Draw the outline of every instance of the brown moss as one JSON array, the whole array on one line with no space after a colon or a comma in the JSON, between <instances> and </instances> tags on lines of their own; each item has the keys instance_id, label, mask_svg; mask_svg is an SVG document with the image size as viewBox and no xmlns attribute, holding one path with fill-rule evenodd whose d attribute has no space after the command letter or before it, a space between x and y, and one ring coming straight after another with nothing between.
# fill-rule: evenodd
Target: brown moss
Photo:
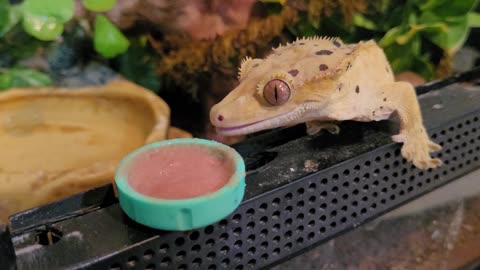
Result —
<instances>
[{"instance_id":1,"label":"brown moss","mask_svg":"<svg viewBox=\"0 0 480 270\"><path fill-rule=\"evenodd\" d=\"M333 15L336 11L340 11L346 23L350 23L354 15L359 12L364 12L367 8L367 0L342 0L338 1L326 0L310 0L308 3L307 13L310 21L319 22L322 16L328 17Z\"/></svg>"},{"instance_id":2,"label":"brown moss","mask_svg":"<svg viewBox=\"0 0 480 270\"><path fill-rule=\"evenodd\" d=\"M367 7L366 0L343 0L339 1L325 0L308 0L305 5L300 5L293 0L284 6L280 13L262 18L252 18L245 29L231 31L214 41L192 41L188 37L172 35L164 37L161 41L150 40L161 56L157 66L157 73L171 77L175 81L183 81L188 77L195 76L203 72L211 73L220 72L227 76L235 75L240 60L246 56L260 56L265 50L269 50L273 39L280 36L287 25L295 24L298 20L301 12L305 12L311 22L320 21L322 16L331 16L334 12L340 10L346 21L350 21L355 13L364 11Z\"/></svg>"},{"instance_id":3,"label":"brown moss","mask_svg":"<svg viewBox=\"0 0 480 270\"><path fill-rule=\"evenodd\" d=\"M220 38L212 42L208 41L197 41L193 42L187 38L176 36L168 36L160 43L155 44L161 58L157 66L157 72L161 74L167 74L173 77L174 80L179 79L185 79L185 75L192 74L208 71L208 72L217 71L232 73L237 72L235 67L242 58L248 55L253 56L264 48L268 46L273 38L280 35L286 24L294 24L298 17L298 11L289 7L285 7L281 13L277 15L273 15L262 19L252 19L247 28L243 30L231 31ZM172 50L166 48L177 48Z\"/></svg>"},{"instance_id":4,"label":"brown moss","mask_svg":"<svg viewBox=\"0 0 480 270\"><path fill-rule=\"evenodd\" d=\"M444 78L450 75L453 69L453 57L454 55L446 50L444 50L444 52L443 56L440 61L436 67L435 73L436 78L439 79Z\"/></svg>"}]
</instances>

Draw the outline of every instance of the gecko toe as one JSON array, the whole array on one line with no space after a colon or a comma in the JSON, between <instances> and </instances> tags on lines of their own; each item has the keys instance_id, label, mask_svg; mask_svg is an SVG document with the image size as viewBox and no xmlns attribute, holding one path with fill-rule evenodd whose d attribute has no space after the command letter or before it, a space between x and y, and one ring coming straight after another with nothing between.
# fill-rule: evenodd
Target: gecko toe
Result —
<instances>
[{"instance_id":1,"label":"gecko toe","mask_svg":"<svg viewBox=\"0 0 480 270\"><path fill-rule=\"evenodd\" d=\"M441 150L442 148L441 146L435 143L431 142L429 142L429 151L431 152L435 152Z\"/></svg>"},{"instance_id":2,"label":"gecko toe","mask_svg":"<svg viewBox=\"0 0 480 270\"><path fill-rule=\"evenodd\" d=\"M403 134L399 134L391 136L391 139L395 142L400 143L405 142L405 135Z\"/></svg>"}]
</instances>

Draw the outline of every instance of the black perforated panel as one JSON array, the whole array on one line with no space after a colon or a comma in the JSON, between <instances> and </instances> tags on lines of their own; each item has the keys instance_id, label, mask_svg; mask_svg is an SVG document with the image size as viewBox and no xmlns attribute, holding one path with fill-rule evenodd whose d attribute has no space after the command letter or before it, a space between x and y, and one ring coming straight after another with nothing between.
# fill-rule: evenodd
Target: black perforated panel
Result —
<instances>
[{"instance_id":1,"label":"black perforated panel","mask_svg":"<svg viewBox=\"0 0 480 270\"><path fill-rule=\"evenodd\" d=\"M398 145L391 145L358 158L353 162L315 174L302 181L292 183L281 190L243 204L228 220L223 220L217 224L185 234L177 233L154 241L149 245L134 251L130 251L128 256L110 258L108 266L112 269L142 268L147 269L243 269L260 268L313 244L331 237L345 229L358 226L370 217L375 216L410 197L415 197L442 184L464 172L470 167L479 165L480 147L480 124L477 117L471 117L434 133L431 137L445 148L440 155L445 164L441 169L424 171L415 169L401 158Z\"/></svg>"},{"instance_id":2,"label":"black perforated panel","mask_svg":"<svg viewBox=\"0 0 480 270\"><path fill-rule=\"evenodd\" d=\"M51 265L35 264L24 255L18 257L19 269L48 269L65 268L76 269L257 269L270 266L363 223L444 184L469 171L480 166L480 111L474 110L447 122L439 122L436 128L429 131L433 140L442 145L443 149L438 155L445 163L440 169L424 171L416 169L400 157L400 144L390 143L336 165L297 180L243 202L239 208L226 219L201 229L187 232L160 232L139 225L126 218L117 204L109 206L97 211L51 225L63 230L63 239L54 245L45 247L40 254L47 257L53 256L63 248L67 252L78 252L78 257L69 261L51 260ZM21 235L13 240L18 251L27 244L32 235ZM61 242L67 235L77 235L82 234L81 240L75 240L79 247L71 247L72 243ZM87 246L93 250L96 258L80 259ZM90 226L95 221L95 227Z\"/></svg>"}]
</instances>

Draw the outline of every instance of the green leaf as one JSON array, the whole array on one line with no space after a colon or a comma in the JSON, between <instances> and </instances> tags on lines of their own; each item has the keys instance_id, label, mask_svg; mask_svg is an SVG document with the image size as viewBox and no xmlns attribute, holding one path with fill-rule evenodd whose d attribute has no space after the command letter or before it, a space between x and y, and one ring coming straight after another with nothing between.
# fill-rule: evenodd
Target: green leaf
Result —
<instances>
[{"instance_id":1,"label":"green leaf","mask_svg":"<svg viewBox=\"0 0 480 270\"><path fill-rule=\"evenodd\" d=\"M476 6L478 0L458 0L454 1L440 0L434 1L428 1L433 3L428 6L422 6L421 10L426 11L428 10L434 13L438 16L444 18L452 16L465 16L472 8Z\"/></svg>"},{"instance_id":2,"label":"green leaf","mask_svg":"<svg viewBox=\"0 0 480 270\"><path fill-rule=\"evenodd\" d=\"M72 18L74 14L75 6L74 0L25 0L22 6L25 15L26 14L41 16L49 16L53 17L61 23L64 23L68 21Z\"/></svg>"},{"instance_id":3,"label":"green leaf","mask_svg":"<svg viewBox=\"0 0 480 270\"><path fill-rule=\"evenodd\" d=\"M5 70L0 70L0 90L3 90L14 87L32 87L47 86L53 84L50 78L47 74L28 68L17 67Z\"/></svg>"},{"instance_id":4,"label":"green leaf","mask_svg":"<svg viewBox=\"0 0 480 270\"><path fill-rule=\"evenodd\" d=\"M378 26L372 21L366 18L366 17L359 13L358 13L354 15L353 20L353 24L356 26L364 28L370 30L378 30Z\"/></svg>"},{"instance_id":5,"label":"green leaf","mask_svg":"<svg viewBox=\"0 0 480 270\"><path fill-rule=\"evenodd\" d=\"M400 36L406 33L405 28L404 26L396 26L385 33L385 35L380 39L379 44L380 46L385 48L386 47L391 45L395 43L398 36Z\"/></svg>"},{"instance_id":6,"label":"green leaf","mask_svg":"<svg viewBox=\"0 0 480 270\"><path fill-rule=\"evenodd\" d=\"M106 58L112 58L127 51L130 44L128 39L123 35L121 31L108 20L105 16L101 15L97 15L95 19L94 30L94 47L96 51Z\"/></svg>"},{"instance_id":7,"label":"green leaf","mask_svg":"<svg viewBox=\"0 0 480 270\"><path fill-rule=\"evenodd\" d=\"M115 6L116 2L116 0L83 0L83 4L85 8L91 11L98 12L103 12L107 11L111 9Z\"/></svg>"},{"instance_id":8,"label":"green leaf","mask_svg":"<svg viewBox=\"0 0 480 270\"><path fill-rule=\"evenodd\" d=\"M36 38L25 32L21 24L16 24L10 31L6 33L5 37L1 39L0 46L0 67L9 67L13 65L17 62L23 59L31 57L41 48L46 46L47 41L42 41Z\"/></svg>"},{"instance_id":9,"label":"green leaf","mask_svg":"<svg viewBox=\"0 0 480 270\"><path fill-rule=\"evenodd\" d=\"M412 61L410 65L410 70L419 74L425 79L428 80L432 80L434 77L435 73L433 65L429 60L429 58L425 56L419 56L415 55L412 57Z\"/></svg>"},{"instance_id":10,"label":"green leaf","mask_svg":"<svg viewBox=\"0 0 480 270\"><path fill-rule=\"evenodd\" d=\"M123 54L118 58L119 62L119 72L128 79L142 86L155 92L159 90L161 83L159 77L155 71L155 62L153 58L148 53L145 48L138 46L133 46L129 48L127 52Z\"/></svg>"},{"instance_id":11,"label":"green leaf","mask_svg":"<svg viewBox=\"0 0 480 270\"><path fill-rule=\"evenodd\" d=\"M468 26L474 28L480 27L480 13L472 12L471 12L467 15L468 17Z\"/></svg>"},{"instance_id":12,"label":"green leaf","mask_svg":"<svg viewBox=\"0 0 480 270\"><path fill-rule=\"evenodd\" d=\"M431 10L448 2L448 0L430 0L426 1L422 0L418 0L416 1L422 11Z\"/></svg>"},{"instance_id":13,"label":"green leaf","mask_svg":"<svg viewBox=\"0 0 480 270\"><path fill-rule=\"evenodd\" d=\"M399 73L399 72L412 69L412 64L415 60L416 57L420 55L420 49L421 43L418 35L413 37L409 42L403 45L399 45L398 43L393 43L388 46L384 48L385 54L386 54L395 73Z\"/></svg>"},{"instance_id":14,"label":"green leaf","mask_svg":"<svg viewBox=\"0 0 480 270\"><path fill-rule=\"evenodd\" d=\"M9 16L9 5L7 1L8 0L0 0L0 30L1 30L7 25Z\"/></svg>"},{"instance_id":15,"label":"green leaf","mask_svg":"<svg viewBox=\"0 0 480 270\"><path fill-rule=\"evenodd\" d=\"M0 0L0 37L4 36L6 32L8 32L20 21L21 17L21 11L19 7L15 6L11 6L8 4L8 0Z\"/></svg>"},{"instance_id":16,"label":"green leaf","mask_svg":"<svg viewBox=\"0 0 480 270\"><path fill-rule=\"evenodd\" d=\"M23 27L26 32L38 39L44 41L53 40L62 34L63 30L63 24L54 17L50 16L38 16L31 14L29 15L25 15L23 19Z\"/></svg>"},{"instance_id":17,"label":"green leaf","mask_svg":"<svg viewBox=\"0 0 480 270\"><path fill-rule=\"evenodd\" d=\"M434 43L438 46L444 49L455 50L459 48L463 44L467 37L469 30L468 24L469 20L468 16L459 17L455 22L451 22L446 26L448 27L447 31L442 31L426 32L425 35Z\"/></svg>"},{"instance_id":18,"label":"green leaf","mask_svg":"<svg viewBox=\"0 0 480 270\"><path fill-rule=\"evenodd\" d=\"M10 88L12 84L12 78L11 74L6 72L1 72L0 70L0 90L4 90Z\"/></svg>"}]
</instances>

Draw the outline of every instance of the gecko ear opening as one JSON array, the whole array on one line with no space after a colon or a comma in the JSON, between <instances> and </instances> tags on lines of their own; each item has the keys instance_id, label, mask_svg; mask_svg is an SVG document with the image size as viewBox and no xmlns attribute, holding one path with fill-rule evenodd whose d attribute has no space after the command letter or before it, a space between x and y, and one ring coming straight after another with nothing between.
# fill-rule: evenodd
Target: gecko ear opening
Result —
<instances>
[{"instance_id":1,"label":"gecko ear opening","mask_svg":"<svg viewBox=\"0 0 480 270\"><path fill-rule=\"evenodd\" d=\"M291 89L287 82L284 81L279 79L274 79L265 84L263 91L263 96L264 98L270 105L277 106L284 104L289 100L291 93Z\"/></svg>"}]
</instances>

